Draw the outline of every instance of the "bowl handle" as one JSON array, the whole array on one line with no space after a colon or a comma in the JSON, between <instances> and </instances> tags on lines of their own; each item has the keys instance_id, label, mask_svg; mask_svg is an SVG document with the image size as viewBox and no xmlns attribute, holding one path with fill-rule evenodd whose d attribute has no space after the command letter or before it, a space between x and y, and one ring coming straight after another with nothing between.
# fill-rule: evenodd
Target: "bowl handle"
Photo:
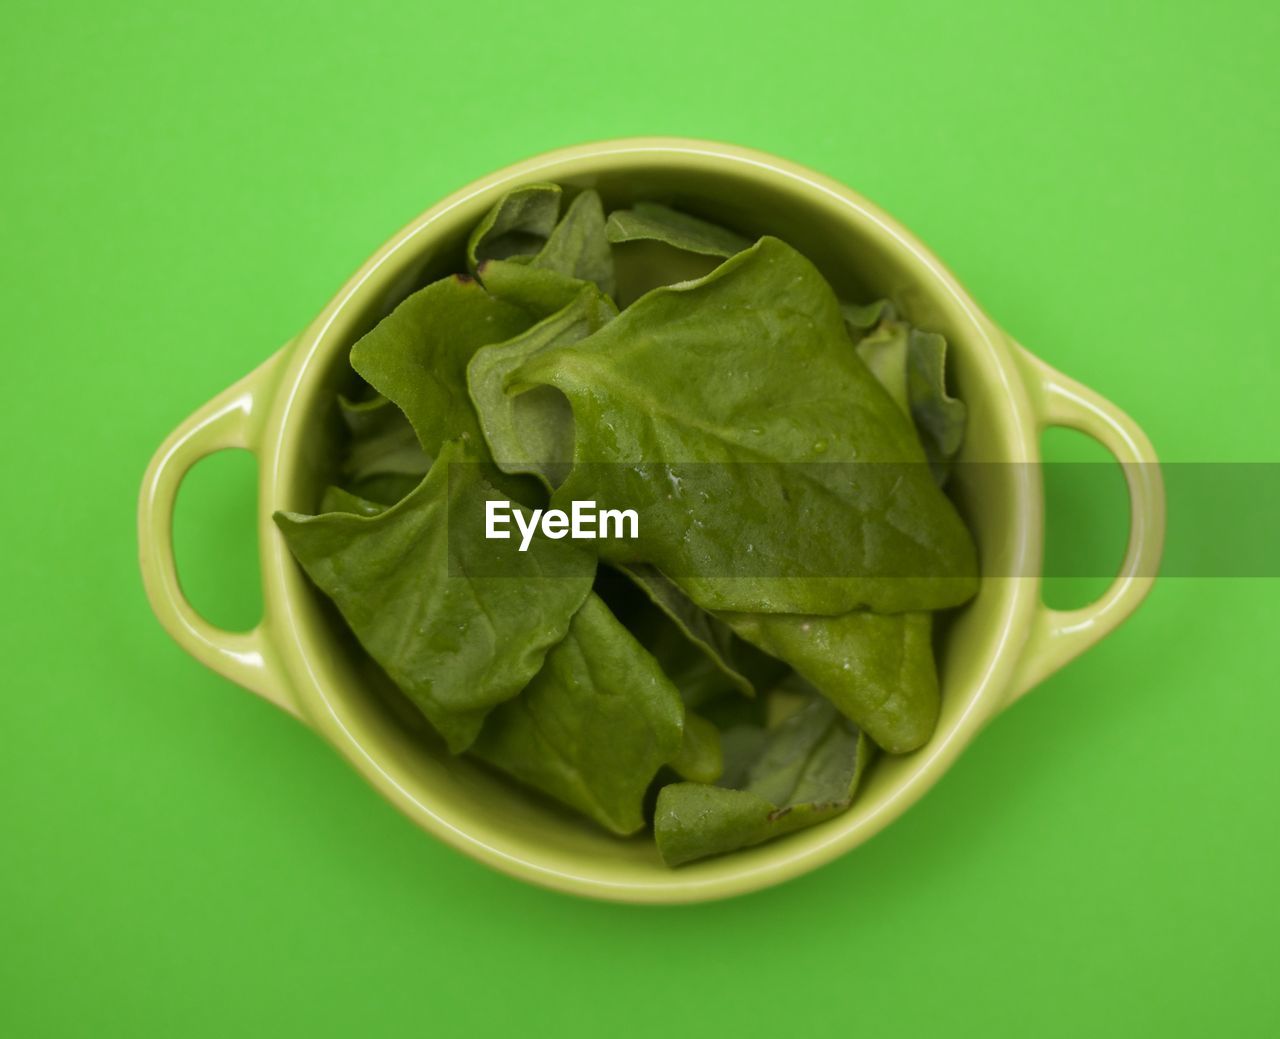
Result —
<instances>
[{"instance_id":1,"label":"bowl handle","mask_svg":"<svg viewBox=\"0 0 1280 1039\"><path fill-rule=\"evenodd\" d=\"M172 545L172 521L175 498L184 476L197 461L220 450L239 448L257 453L259 432L287 345L259 367L195 411L166 438L151 460L142 483L138 517L140 562L144 586L151 605L162 626L179 645L206 666L291 713L298 713L287 692L288 686L275 660L261 622L249 632L230 632L214 626L199 615L184 596L177 573Z\"/></svg>"},{"instance_id":2,"label":"bowl handle","mask_svg":"<svg viewBox=\"0 0 1280 1039\"><path fill-rule=\"evenodd\" d=\"M1130 499L1130 528L1126 552L1117 577L1100 599L1080 609L1058 610L1039 605L1012 684L1010 703L1113 631L1134 611L1151 589L1162 553L1165 527L1165 498L1159 463L1149 439L1127 414L1089 389L1063 375L1024 349L1018 346L1028 377L1028 389L1037 405L1040 430L1053 426L1072 428L1093 437L1115 456L1123 471Z\"/></svg>"}]
</instances>

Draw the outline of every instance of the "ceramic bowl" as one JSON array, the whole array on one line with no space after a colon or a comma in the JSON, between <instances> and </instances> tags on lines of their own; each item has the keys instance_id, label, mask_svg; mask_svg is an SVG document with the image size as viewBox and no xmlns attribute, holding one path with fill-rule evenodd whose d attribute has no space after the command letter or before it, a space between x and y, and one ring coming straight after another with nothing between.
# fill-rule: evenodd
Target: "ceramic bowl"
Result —
<instances>
[{"instance_id":1,"label":"ceramic bowl","mask_svg":"<svg viewBox=\"0 0 1280 1039\"><path fill-rule=\"evenodd\" d=\"M428 209L374 254L306 329L252 372L193 413L160 446L145 476L140 505L141 564L147 593L162 625L196 659L301 719L331 744L379 791L419 826L482 862L533 883L582 895L632 902L687 902L744 893L797 876L855 848L900 815L926 792L989 721L1046 676L1116 628L1147 594L1163 543L1163 492L1148 438L1119 409L1035 358L996 326L939 261L906 229L855 192L823 176L766 154L732 146L680 139L627 139L553 151L486 176ZM912 323L946 335L957 389L969 406L970 424L962 460L1025 464L962 466L953 491L974 532L984 565L980 593L949 625L939 652L943 707L934 737L914 754L878 760L847 814L777 841L673 870L663 866L649 837L620 840L465 759L451 758L380 686L335 612L297 568L270 518L275 509L311 511L332 468L336 431L334 393L352 383L347 354L354 341L416 287L459 267L464 235L505 191L523 182L546 181L599 189L608 208L643 199L662 200L746 232L777 234L814 261L846 299L893 298ZM172 554L172 508L183 474L200 458L228 447L249 449L259 463L259 535L264 613L260 625L245 634L221 631L200 617L182 595ZM1036 463L1044 428L1072 427L1096 438L1123 464L1130 498L1128 549L1117 577L1102 597L1084 609L1062 612L1044 606L1039 577L1039 567L1044 537L1043 492Z\"/></svg>"}]
</instances>

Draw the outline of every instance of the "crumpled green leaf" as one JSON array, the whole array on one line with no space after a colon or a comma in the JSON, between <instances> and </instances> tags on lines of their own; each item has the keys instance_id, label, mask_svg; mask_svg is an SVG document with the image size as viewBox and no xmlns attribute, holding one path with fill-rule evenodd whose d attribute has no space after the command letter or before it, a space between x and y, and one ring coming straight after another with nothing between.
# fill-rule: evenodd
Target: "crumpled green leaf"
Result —
<instances>
[{"instance_id":1,"label":"crumpled green leaf","mask_svg":"<svg viewBox=\"0 0 1280 1039\"><path fill-rule=\"evenodd\" d=\"M882 615L863 610L835 616L723 613L719 616L742 638L790 665L882 748L892 753L904 753L917 749L927 741L935 729L940 707L939 689L931 642L932 616L926 612Z\"/></svg>"},{"instance_id":2,"label":"crumpled green leaf","mask_svg":"<svg viewBox=\"0 0 1280 1039\"><path fill-rule=\"evenodd\" d=\"M415 477L415 485L429 469L431 460L424 452L411 425L403 412L388 398L378 395L368 400L355 402L339 396L339 410L350 437L347 452L340 471L347 481L358 481L381 475L399 475Z\"/></svg>"},{"instance_id":3,"label":"crumpled green leaf","mask_svg":"<svg viewBox=\"0 0 1280 1039\"><path fill-rule=\"evenodd\" d=\"M332 599L362 646L427 717L455 754L470 746L490 709L518 694L540 669L547 651L565 636L573 616L591 590L595 559L575 542L534 538L527 551L518 552L515 541L486 541L479 525L461 525L450 534L448 516L483 513L483 500L503 497L482 478L482 466L468 461L460 441L444 443L432 468L417 489L397 505L371 517L342 512L311 516L277 511L274 518L295 557L319 589ZM469 574L499 569L505 577L474 577Z\"/></svg>"},{"instance_id":4,"label":"crumpled green leaf","mask_svg":"<svg viewBox=\"0 0 1280 1039\"><path fill-rule=\"evenodd\" d=\"M459 436L477 449L484 443L467 390L466 368L474 352L482 346L507 340L528 328L532 321L526 311L492 297L480 284L471 279L453 275L415 292L354 345L351 352L351 366L377 391L403 410L425 454L433 456L442 442Z\"/></svg>"},{"instance_id":5,"label":"crumpled green leaf","mask_svg":"<svg viewBox=\"0 0 1280 1039\"><path fill-rule=\"evenodd\" d=\"M590 337L535 354L510 376L509 389L557 386L572 402L575 428L575 466L552 500L560 507L575 499L596 500L601 508L632 508L645 518L636 540L598 543L601 555L615 562L652 562L672 578L696 604L711 610L837 614L865 606L883 612L948 607L967 600L976 589L976 552L970 534L949 500L933 484L911 425L849 346L843 315L831 289L810 262L781 241L767 236L696 283L655 289ZM804 526L776 522L782 514L804 516ZM681 488L693 472L699 487Z\"/></svg>"},{"instance_id":6,"label":"crumpled green leaf","mask_svg":"<svg viewBox=\"0 0 1280 1039\"><path fill-rule=\"evenodd\" d=\"M421 477L408 474L385 473L370 475L357 480L348 481L344 490L357 497L387 507L396 504L413 491L421 481ZM344 508L336 511L349 511ZM322 508L321 511L330 511Z\"/></svg>"},{"instance_id":7,"label":"crumpled green leaf","mask_svg":"<svg viewBox=\"0 0 1280 1039\"><path fill-rule=\"evenodd\" d=\"M912 416L919 432L928 458L940 483L944 481L963 443L967 421L967 407L964 402L948 394L945 385L946 341L940 334L923 332L914 328L910 331L908 343L908 386Z\"/></svg>"},{"instance_id":8,"label":"crumpled green leaf","mask_svg":"<svg viewBox=\"0 0 1280 1039\"><path fill-rule=\"evenodd\" d=\"M488 292L499 299L524 309L535 321L540 321L571 305L586 286L584 282L575 277L555 270L507 260L486 260L479 265L477 276Z\"/></svg>"},{"instance_id":9,"label":"crumpled green leaf","mask_svg":"<svg viewBox=\"0 0 1280 1039\"><path fill-rule=\"evenodd\" d=\"M557 184L535 183L512 189L497 202L473 230L466 246L467 269L474 274L481 262L491 259L506 259L510 257L530 257L540 250L558 222L562 190Z\"/></svg>"},{"instance_id":10,"label":"crumpled green leaf","mask_svg":"<svg viewBox=\"0 0 1280 1039\"><path fill-rule=\"evenodd\" d=\"M749 700L735 690L728 690L707 698L697 703L696 708L686 697L686 706L711 722L722 733L722 750L728 750L724 747L723 736L742 726L762 727L766 724L772 702L769 696L758 696ZM786 666L780 663L776 675L784 675L787 671Z\"/></svg>"},{"instance_id":11,"label":"crumpled green leaf","mask_svg":"<svg viewBox=\"0 0 1280 1039\"><path fill-rule=\"evenodd\" d=\"M568 303L566 281L592 282L608 296L615 290L613 259L605 233L605 218L599 194L590 188L576 194L562 217L558 217L561 193L556 185L531 185L513 190L497 203L471 237L468 247L468 269L479 276L494 295L528 308L540 319ZM543 273L521 275L520 267Z\"/></svg>"},{"instance_id":12,"label":"crumpled green leaf","mask_svg":"<svg viewBox=\"0 0 1280 1039\"><path fill-rule=\"evenodd\" d=\"M684 251L727 258L750 247L752 243L750 239L718 225L658 203L641 201L635 203L631 209L615 210L609 215L606 230L608 241L616 244L644 240L659 241Z\"/></svg>"},{"instance_id":13,"label":"crumpled green leaf","mask_svg":"<svg viewBox=\"0 0 1280 1039\"><path fill-rule=\"evenodd\" d=\"M653 566L645 564L625 564L618 567L669 620L674 628L728 684L746 696L754 696L756 691L746 667L737 663L738 652L733 633L728 625L698 607L669 579ZM691 661L686 657L681 670L686 677L684 683L677 681L683 692L693 690L694 704L704 696L722 691L724 685L698 666L697 658ZM690 702L690 693L686 692L686 702Z\"/></svg>"},{"instance_id":14,"label":"crumpled green leaf","mask_svg":"<svg viewBox=\"0 0 1280 1039\"><path fill-rule=\"evenodd\" d=\"M681 748L669 763L672 769L685 780L702 783L714 783L723 775L724 765L719 731L712 722L686 708Z\"/></svg>"},{"instance_id":15,"label":"crumpled green leaf","mask_svg":"<svg viewBox=\"0 0 1280 1039\"><path fill-rule=\"evenodd\" d=\"M613 295L615 280L612 254L605 236L605 219L601 201L597 192L587 189L578 194L569 205L564 215L551 232L542 248L528 263L531 268L548 270L583 281L593 282L605 295Z\"/></svg>"},{"instance_id":16,"label":"crumpled green leaf","mask_svg":"<svg viewBox=\"0 0 1280 1039\"><path fill-rule=\"evenodd\" d=\"M566 636L548 653L543 667L519 696L493 711L471 750L481 759L589 816L610 831L625 836L644 826L643 803L647 789L660 768L681 754L685 711L678 693L654 659L613 615L599 597L591 593L576 614Z\"/></svg>"},{"instance_id":17,"label":"crumpled green leaf","mask_svg":"<svg viewBox=\"0 0 1280 1039\"><path fill-rule=\"evenodd\" d=\"M848 333L855 344L871 331L884 319L892 319L896 312L892 304L888 300L880 299L864 304L855 304L842 301L840 305Z\"/></svg>"},{"instance_id":18,"label":"crumpled green leaf","mask_svg":"<svg viewBox=\"0 0 1280 1039\"><path fill-rule=\"evenodd\" d=\"M762 843L837 815L850 805L871 751L867 738L826 700L815 696L808 704L772 730L734 730L724 737L725 772L718 785L686 782L667 785L659 792L654 822L655 842L664 861L672 866Z\"/></svg>"},{"instance_id":19,"label":"crumpled green leaf","mask_svg":"<svg viewBox=\"0 0 1280 1039\"><path fill-rule=\"evenodd\" d=\"M321 498L320 513L342 512L365 516L374 516L386 511L389 505L354 494L336 485L329 485L325 490Z\"/></svg>"},{"instance_id":20,"label":"crumpled green leaf","mask_svg":"<svg viewBox=\"0 0 1280 1039\"><path fill-rule=\"evenodd\" d=\"M946 341L941 335L921 331L896 318L892 308L881 301L862 308L842 304L851 336L855 340L857 353L904 413L910 416L937 483L943 484L963 443L967 419L966 404L947 393L945 382ZM860 323L882 314L886 316L872 329L856 334Z\"/></svg>"},{"instance_id":21,"label":"crumpled green leaf","mask_svg":"<svg viewBox=\"0 0 1280 1039\"><path fill-rule=\"evenodd\" d=\"M593 286L578 281L579 291L567 306L507 341L481 347L470 359L466 373L468 387L485 441L498 468L508 473L536 474L550 490L564 480L572 462L574 429L568 400L554 387L541 387L525 394L509 395L504 388L508 375L537 352L576 341L598 330L617 314L611 302Z\"/></svg>"},{"instance_id":22,"label":"crumpled green leaf","mask_svg":"<svg viewBox=\"0 0 1280 1039\"><path fill-rule=\"evenodd\" d=\"M616 568L606 565L599 568L595 588L618 618L658 661L664 672L676 686L688 708L696 709L725 695L743 699L743 691L708 654L705 648L698 645L632 581Z\"/></svg>"},{"instance_id":23,"label":"crumpled green leaf","mask_svg":"<svg viewBox=\"0 0 1280 1039\"><path fill-rule=\"evenodd\" d=\"M908 388L908 330L906 326L895 322L886 322L862 337L857 343L855 349L869 369L899 407L904 415L912 416Z\"/></svg>"}]
</instances>

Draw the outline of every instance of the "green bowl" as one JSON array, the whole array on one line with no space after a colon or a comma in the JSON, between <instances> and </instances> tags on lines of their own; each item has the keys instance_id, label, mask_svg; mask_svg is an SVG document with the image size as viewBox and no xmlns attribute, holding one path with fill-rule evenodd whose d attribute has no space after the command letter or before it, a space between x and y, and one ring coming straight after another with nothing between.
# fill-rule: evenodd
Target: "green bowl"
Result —
<instances>
[{"instance_id":1,"label":"green bowl","mask_svg":"<svg viewBox=\"0 0 1280 1039\"><path fill-rule=\"evenodd\" d=\"M198 660L298 717L336 747L371 784L421 827L486 864L537 884L576 894L628 902L689 902L746 893L804 873L852 849L886 826L925 793L991 718L1056 669L1116 628L1148 592L1163 542L1164 499L1157 465L1148 439L1118 408L1039 361L995 326L938 260L901 225L843 185L775 157L742 148L684 139L627 139L553 151L487 176L431 207L376 252L300 335L181 424L159 448L144 478L139 515L141 566L150 603L167 631ZM943 710L934 737L914 754L878 759L848 813L768 844L673 870L663 866L649 837L620 840L471 763L445 754L417 717L385 693L332 608L308 583L270 520L275 509L311 510L332 468L335 428L333 395L351 382L348 348L400 300L429 279L456 269L464 235L503 192L520 183L547 180L599 190L609 208L653 197L738 228L783 237L816 263L845 298L892 297L913 323L946 335L957 386L971 414L963 461L1036 463L1043 429L1063 425L1094 436L1123 464L1131 499L1129 544L1119 575L1100 599L1082 610L1056 611L1042 604L1040 578L1003 576L1039 573L1044 536L1043 492L1038 467L1026 464L961 467L954 493L979 543L984 570L980 593L949 625L939 655ZM259 462L259 530L264 616L248 633L223 632L199 617L181 593L172 552L172 509L178 487L189 466L213 451L248 448Z\"/></svg>"}]
</instances>

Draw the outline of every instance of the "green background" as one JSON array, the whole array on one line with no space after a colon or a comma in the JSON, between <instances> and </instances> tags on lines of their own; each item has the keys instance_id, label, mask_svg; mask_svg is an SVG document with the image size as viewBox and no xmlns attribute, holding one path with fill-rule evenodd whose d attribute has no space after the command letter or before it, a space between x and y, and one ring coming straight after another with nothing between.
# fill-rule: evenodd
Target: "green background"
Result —
<instances>
[{"instance_id":1,"label":"green background","mask_svg":"<svg viewBox=\"0 0 1280 1039\"><path fill-rule=\"evenodd\" d=\"M4 5L0 262L5 338L3 573L0 625L7 674L0 697L0 1032L10 1035L662 1034L669 1032L880 1035L1275 1034L1280 1022L1277 962L1280 759L1275 580L1166 579L1131 623L998 719L930 796L879 838L816 874L746 899L686 908L631 908L573 900L493 874L413 829L302 726L186 659L148 612L136 567L134 500L147 457L174 424L297 332L376 245L437 198L495 167L562 144L648 132L701 136L754 146L821 169L874 199L925 238L1000 323L1041 356L1132 412L1167 459L1277 461L1280 25L1274 3L634 4L396 3L42 4ZM246 626L255 618L252 462L235 454L207 461L184 487L178 529L181 566L193 598L214 620ZM1055 507L1058 540L1119 538L1126 511L1120 492L1093 508ZM1049 441L1053 457L1101 457L1064 434Z\"/></svg>"}]
</instances>

